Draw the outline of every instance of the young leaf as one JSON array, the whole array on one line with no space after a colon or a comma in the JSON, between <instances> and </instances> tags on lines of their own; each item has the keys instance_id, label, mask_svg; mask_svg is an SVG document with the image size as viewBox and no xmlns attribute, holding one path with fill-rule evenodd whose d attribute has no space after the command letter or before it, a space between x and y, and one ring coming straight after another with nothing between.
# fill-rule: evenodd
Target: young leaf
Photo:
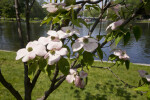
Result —
<instances>
[{"instance_id":1,"label":"young leaf","mask_svg":"<svg viewBox=\"0 0 150 100\"><path fill-rule=\"evenodd\" d=\"M145 85L147 86L144 86L133 89L137 91L141 91L146 92L150 90L149 87L150 86Z\"/></svg>"},{"instance_id":2,"label":"young leaf","mask_svg":"<svg viewBox=\"0 0 150 100\"><path fill-rule=\"evenodd\" d=\"M46 59L43 59L43 58L39 60L39 69L43 71L44 71L44 69L47 64L47 63Z\"/></svg>"},{"instance_id":3,"label":"young leaf","mask_svg":"<svg viewBox=\"0 0 150 100\"><path fill-rule=\"evenodd\" d=\"M60 70L64 75L68 75L70 67L68 60L62 57L59 61L58 64L58 66Z\"/></svg>"},{"instance_id":4,"label":"young leaf","mask_svg":"<svg viewBox=\"0 0 150 100\"><path fill-rule=\"evenodd\" d=\"M100 47L100 44L97 49L97 53L99 57L99 59L101 59L102 61L103 57L103 52Z\"/></svg>"},{"instance_id":5,"label":"young leaf","mask_svg":"<svg viewBox=\"0 0 150 100\"><path fill-rule=\"evenodd\" d=\"M89 52L84 51L83 55L83 59L86 64L91 66L92 65L94 61L93 54Z\"/></svg>"},{"instance_id":6,"label":"young leaf","mask_svg":"<svg viewBox=\"0 0 150 100\"><path fill-rule=\"evenodd\" d=\"M124 34L124 45L128 45L127 44L130 39L130 33L128 31L125 36Z\"/></svg>"},{"instance_id":7,"label":"young leaf","mask_svg":"<svg viewBox=\"0 0 150 100\"><path fill-rule=\"evenodd\" d=\"M29 78L32 80L33 77L35 72L36 72L36 71L38 64L36 61L34 62L29 66L28 73Z\"/></svg>"},{"instance_id":8,"label":"young leaf","mask_svg":"<svg viewBox=\"0 0 150 100\"><path fill-rule=\"evenodd\" d=\"M133 32L136 40L137 42L141 36L142 32L141 28L138 26L134 26L133 28Z\"/></svg>"},{"instance_id":9,"label":"young leaf","mask_svg":"<svg viewBox=\"0 0 150 100\"><path fill-rule=\"evenodd\" d=\"M129 69L130 61L128 60L125 61L126 69L128 70Z\"/></svg>"},{"instance_id":10,"label":"young leaf","mask_svg":"<svg viewBox=\"0 0 150 100\"><path fill-rule=\"evenodd\" d=\"M119 33L116 38L115 40L116 46L118 44L123 37L123 35Z\"/></svg>"},{"instance_id":11,"label":"young leaf","mask_svg":"<svg viewBox=\"0 0 150 100\"><path fill-rule=\"evenodd\" d=\"M118 57L113 54L111 54L108 59L112 61L116 59Z\"/></svg>"}]
</instances>

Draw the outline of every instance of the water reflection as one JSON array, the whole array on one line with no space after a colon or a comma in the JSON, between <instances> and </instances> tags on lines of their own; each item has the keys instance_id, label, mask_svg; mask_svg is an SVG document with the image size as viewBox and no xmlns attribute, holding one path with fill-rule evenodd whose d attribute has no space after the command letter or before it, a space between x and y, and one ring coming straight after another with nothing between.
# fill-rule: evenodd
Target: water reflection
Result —
<instances>
[{"instance_id":1,"label":"water reflection","mask_svg":"<svg viewBox=\"0 0 150 100\"><path fill-rule=\"evenodd\" d=\"M124 49L130 57L131 62L138 63L146 63L150 64L150 29L150 25L146 23L139 23L141 24L136 24L142 27L143 31L143 33L139 41L137 43L136 41L132 33L131 36L129 43L125 48L122 41L119 43L118 48ZM14 22L0 22L0 49L5 50L11 50L15 51L19 49L20 48L19 39L17 31L17 24ZM47 36L47 34L46 34L49 28L49 26L40 26L40 23L32 23L31 26L31 40L33 40L37 39L41 36ZM103 22L101 32L100 34L106 34L105 30L106 28L109 23L105 22ZM79 29L81 33L81 36L87 35L88 31L83 25L83 28ZM104 52L107 54L104 58L104 60L107 60L108 57L106 56L109 55L111 53L110 50L110 48L103 48ZM95 36L99 34L100 25L98 25L94 31L92 35L93 36ZM22 23L22 28L23 32L25 40L26 38L25 34L26 32L26 27L25 23ZM101 43L103 41L102 39Z\"/></svg>"}]
</instances>

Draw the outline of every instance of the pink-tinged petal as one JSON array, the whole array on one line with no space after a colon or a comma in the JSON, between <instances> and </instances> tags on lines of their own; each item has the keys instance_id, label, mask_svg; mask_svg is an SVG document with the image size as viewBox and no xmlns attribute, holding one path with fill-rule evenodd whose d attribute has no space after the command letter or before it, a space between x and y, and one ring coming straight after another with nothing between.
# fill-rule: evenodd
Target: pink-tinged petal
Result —
<instances>
[{"instance_id":1,"label":"pink-tinged petal","mask_svg":"<svg viewBox=\"0 0 150 100\"><path fill-rule=\"evenodd\" d=\"M75 79L74 83L76 87L83 88L85 87L85 83L84 80L83 80L78 76L76 76Z\"/></svg>"},{"instance_id":2,"label":"pink-tinged petal","mask_svg":"<svg viewBox=\"0 0 150 100\"><path fill-rule=\"evenodd\" d=\"M122 54L124 55L119 56L119 58L125 60L129 60L130 57L126 54Z\"/></svg>"},{"instance_id":3,"label":"pink-tinged petal","mask_svg":"<svg viewBox=\"0 0 150 100\"><path fill-rule=\"evenodd\" d=\"M88 52L92 52L98 47L98 43L91 43L93 42L85 44L83 48L84 48L84 50Z\"/></svg>"},{"instance_id":4,"label":"pink-tinged petal","mask_svg":"<svg viewBox=\"0 0 150 100\"><path fill-rule=\"evenodd\" d=\"M84 45L84 43L80 42L75 42L72 46L73 52L76 52L80 50Z\"/></svg>"},{"instance_id":5,"label":"pink-tinged petal","mask_svg":"<svg viewBox=\"0 0 150 100\"><path fill-rule=\"evenodd\" d=\"M61 48L60 50L56 50L55 53L62 56L66 55L68 52L66 48Z\"/></svg>"},{"instance_id":6,"label":"pink-tinged petal","mask_svg":"<svg viewBox=\"0 0 150 100\"><path fill-rule=\"evenodd\" d=\"M38 45L34 48L34 50L35 54L39 56L43 56L47 53L46 48L44 45L40 44Z\"/></svg>"},{"instance_id":7,"label":"pink-tinged petal","mask_svg":"<svg viewBox=\"0 0 150 100\"><path fill-rule=\"evenodd\" d=\"M139 73L142 78L144 78L146 74L149 74L144 70L138 70Z\"/></svg>"},{"instance_id":8,"label":"pink-tinged petal","mask_svg":"<svg viewBox=\"0 0 150 100\"><path fill-rule=\"evenodd\" d=\"M29 55L27 55L23 57L22 62L27 62L29 59Z\"/></svg>"},{"instance_id":9,"label":"pink-tinged petal","mask_svg":"<svg viewBox=\"0 0 150 100\"><path fill-rule=\"evenodd\" d=\"M115 26L113 24L115 23L111 23L108 27L107 25L106 31L108 31L108 29L109 29L113 26Z\"/></svg>"},{"instance_id":10,"label":"pink-tinged petal","mask_svg":"<svg viewBox=\"0 0 150 100\"><path fill-rule=\"evenodd\" d=\"M78 29L72 29L72 34L73 32L72 36L73 34L80 35L80 33Z\"/></svg>"},{"instance_id":11,"label":"pink-tinged petal","mask_svg":"<svg viewBox=\"0 0 150 100\"><path fill-rule=\"evenodd\" d=\"M67 32L67 30L70 30L70 32L73 28L70 26L66 26L68 27L62 27L61 30L65 32Z\"/></svg>"},{"instance_id":12,"label":"pink-tinged petal","mask_svg":"<svg viewBox=\"0 0 150 100\"><path fill-rule=\"evenodd\" d=\"M79 42L83 42L84 38L85 37L80 37L82 38L79 38L75 41Z\"/></svg>"},{"instance_id":13,"label":"pink-tinged petal","mask_svg":"<svg viewBox=\"0 0 150 100\"><path fill-rule=\"evenodd\" d=\"M48 35L56 37L59 37L56 31L50 30L47 32Z\"/></svg>"},{"instance_id":14,"label":"pink-tinged petal","mask_svg":"<svg viewBox=\"0 0 150 100\"><path fill-rule=\"evenodd\" d=\"M150 75L145 75L146 78L149 83L150 81Z\"/></svg>"},{"instance_id":15,"label":"pink-tinged petal","mask_svg":"<svg viewBox=\"0 0 150 100\"><path fill-rule=\"evenodd\" d=\"M71 75L73 75L77 74L77 69L70 69L69 71Z\"/></svg>"},{"instance_id":16,"label":"pink-tinged petal","mask_svg":"<svg viewBox=\"0 0 150 100\"><path fill-rule=\"evenodd\" d=\"M81 70L79 74L81 78L86 78L88 74L86 72L82 71Z\"/></svg>"},{"instance_id":17,"label":"pink-tinged petal","mask_svg":"<svg viewBox=\"0 0 150 100\"><path fill-rule=\"evenodd\" d=\"M16 61L17 60L18 60L28 54L28 51L24 48L17 51Z\"/></svg>"},{"instance_id":18,"label":"pink-tinged petal","mask_svg":"<svg viewBox=\"0 0 150 100\"><path fill-rule=\"evenodd\" d=\"M49 53L46 53L44 57L44 59L48 58L49 57Z\"/></svg>"},{"instance_id":19,"label":"pink-tinged petal","mask_svg":"<svg viewBox=\"0 0 150 100\"><path fill-rule=\"evenodd\" d=\"M75 79L74 75L67 75L66 80L68 83L72 83Z\"/></svg>"},{"instance_id":20,"label":"pink-tinged petal","mask_svg":"<svg viewBox=\"0 0 150 100\"><path fill-rule=\"evenodd\" d=\"M48 61L48 64L51 65L52 65L60 60L61 56L56 54L52 55L50 54Z\"/></svg>"},{"instance_id":21,"label":"pink-tinged petal","mask_svg":"<svg viewBox=\"0 0 150 100\"><path fill-rule=\"evenodd\" d=\"M63 45L61 41L57 42L54 42L53 41L49 42L49 44L47 46L48 51L49 50L56 49L60 49L62 46Z\"/></svg>"},{"instance_id":22,"label":"pink-tinged petal","mask_svg":"<svg viewBox=\"0 0 150 100\"><path fill-rule=\"evenodd\" d=\"M117 50L114 50L114 55L119 56L121 56L123 52L123 51L119 49L115 49Z\"/></svg>"},{"instance_id":23,"label":"pink-tinged petal","mask_svg":"<svg viewBox=\"0 0 150 100\"><path fill-rule=\"evenodd\" d=\"M29 42L26 46L26 50L27 49L30 47L33 49L35 47L40 43L37 41L31 41L33 42Z\"/></svg>"},{"instance_id":24,"label":"pink-tinged petal","mask_svg":"<svg viewBox=\"0 0 150 100\"><path fill-rule=\"evenodd\" d=\"M60 30L58 31L57 32L59 36L59 39L63 39L68 37L69 35L66 33Z\"/></svg>"},{"instance_id":25,"label":"pink-tinged petal","mask_svg":"<svg viewBox=\"0 0 150 100\"><path fill-rule=\"evenodd\" d=\"M36 55L34 51L32 51L28 53L28 55L29 59L33 59L37 56Z\"/></svg>"},{"instance_id":26,"label":"pink-tinged petal","mask_svg":"<svg viewBox=\"0 0 150 100\"><path fill-rule=\"evenodd\" d=\"M96 39L92 38L88 38L88 42L97 42L98 44L98 41Z\"/></svg>"},{"instance_id":27,"label":"pink-tinged petal","mask_svg":"<svg viewBox=\"0 0 150 100\"><path fill-rule=\"evenodd\" d=\"M40 37L38 40L38 42L44 45L47 45L48 44L50 39L48 38L50 37Z\"/></svg>"},{"instance_id":28,"label":"pink-tinged petal","mask_svg":"<svg viewBox=\"0 0 150 100\"><path fill-rule=\"evenodd\" d=\"M46 10L51 13L53 13L57 11L58 9L59 8L52 7L51 8L47 8Z\"/></svg>"}]
</instances>

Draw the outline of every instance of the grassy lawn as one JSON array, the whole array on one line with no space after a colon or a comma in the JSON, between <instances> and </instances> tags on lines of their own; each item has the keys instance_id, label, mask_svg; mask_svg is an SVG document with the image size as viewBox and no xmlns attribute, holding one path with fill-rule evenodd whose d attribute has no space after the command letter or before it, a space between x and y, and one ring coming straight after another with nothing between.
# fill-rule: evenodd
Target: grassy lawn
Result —
<instances>
[{"instance_id":1,"label":"grassy lawn","mask_svg":"<svg viewBox=\"0 0 150 100\"><path fill-rule=\"evenodd\" d=\"M48 99L49 100L146 100L146 96L144 95L141 96L140 94L133 90L133 88L128 88L123 85L120 81L118 81L116 77L114 77L112 73L105 69L101 69L91 68L88 74L89 74L88 83L85 89L83 90L77 88L72 84L70 84L65 81L64 82L58 89L54 91ZM24 71L22 62L20 61L15 61L15 56L17 55L13 52L8 52L0 51L0 67L2 71L2 73L7 80L8 82L12 83L12 84L19 92L23 97L24 89L23 84L24 80L22 79L24 78L23 71ZM115 72L115 74L119 75L121 79L132 85L136 86L138 81L141 78L138 74L137 70L146 70L150 72L150 66L144 66L131 64L130 69L126 70L125 66L118 66L120 67L115 66L111 69ZM49 79L44 73L42 73L38 80L38 81L32 94L32 100L35 100L40 97L43 96L44 91L46 91L50 84ZM11 95L7 89L3 87L1 83L0 84L0 100L15 100L15 98ZM107 67L113 64L109 63L105 63L95 62L94 65L99 66L103 66Z\"/></svg>"}]
</instances>

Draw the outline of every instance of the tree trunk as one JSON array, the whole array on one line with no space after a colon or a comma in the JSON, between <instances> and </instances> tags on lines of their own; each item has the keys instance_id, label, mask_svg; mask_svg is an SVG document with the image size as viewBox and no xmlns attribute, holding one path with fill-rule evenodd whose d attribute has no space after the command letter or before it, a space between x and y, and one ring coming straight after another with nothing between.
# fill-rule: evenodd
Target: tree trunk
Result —
<instances>
[{"instance_id":1,"label":"tree trunk","mask_svg":"<svg viewBox=\"0 0 150 100\"><path fill-rule=\"evenodd\" d=\"M29 0L26 0L26 24L27 36L27 40L29 43L30 39L30 22L29 24L30 16L30 11L29 4Z\"/></svg>"},{"instance_id":2,"label":"tree trunk","mask_svg":"<svg viewBox=\"0 0 150 100\"><path fill-rule=\"evenodd\" d=\"M18 28L18 33L20 41L20 45L22 49L24 46L24 41L21 27L20 14L18 10L18 0L15 0L15 7L16 13L16 17Z\"/></svg>"}]
</instances>

